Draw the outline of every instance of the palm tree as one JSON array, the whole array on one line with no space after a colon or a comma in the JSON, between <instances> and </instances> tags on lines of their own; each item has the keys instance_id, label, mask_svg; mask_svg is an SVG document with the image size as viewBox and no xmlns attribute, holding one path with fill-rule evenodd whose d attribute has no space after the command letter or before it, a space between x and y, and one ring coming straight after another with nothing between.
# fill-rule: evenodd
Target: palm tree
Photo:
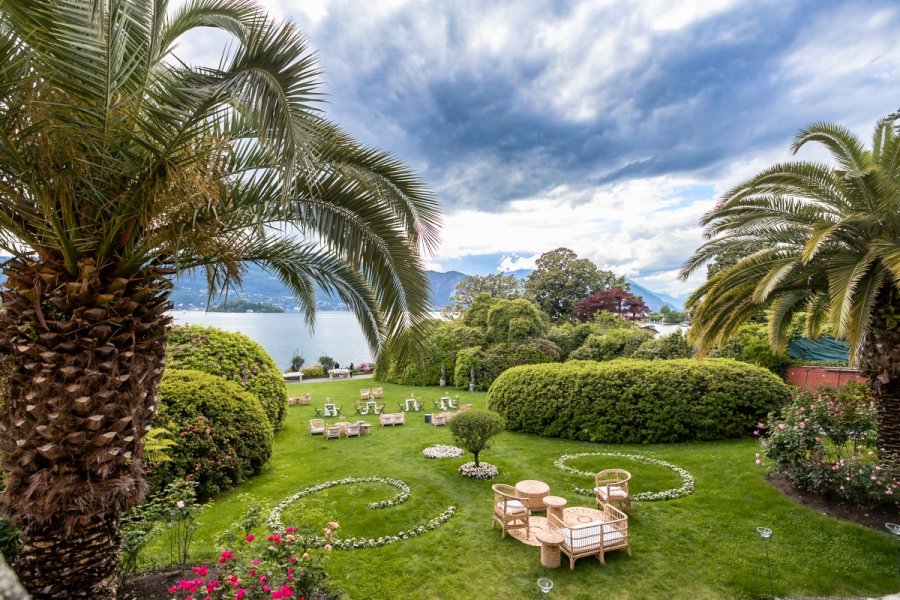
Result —
<instances>
[{"instance_id":1,"label":"palm tree","mask_svg":"<svg viewBox=\"0 0 900 600\"><path fill-rule=\"evenodd\" d=\"M805 335L815 338L829 321L835 334L848 342L851 360L868 378L878 409L878 444L883 460L900 466L900 139L893 115L876 124L870 151L851 131L833 124L814 124L798 132L791 149L795 153L809 142L819 142L831 154L836 166L798 161L772 166L731 190L702 220L708 240L682 268L683 279L720 253L744 257L709 278L686 302L694 315L690 336L703 353L734 335L740 326L764 307L769 307L769 335L772 348L782 351L786 345L792 316L801 311L808 313Z\"/></svg>"},{"instance_id":2,"label":"palm tree","mask_svg":"<svg viewBox=\"0 0 900 600\"><path fill-rule=\"evenodd\" d=\"M315 60L303 36L290 24L274 22L251 0L191 0L171 11L167 0L6 0L0 4L0 249L13 256L6 264L0 319L0 352L6 372L0 448L8 481L1 504L21 530L25 544L14 567L35 598L114 598L120 514L140 501L145 491L141 439L152 421L166 344L171 276L182 269L205 268L212 291L239 284L247 263L260 265L278 276L296 294L312 324L316 283L338 294L356 314L374 352L389 338L411 340L427 317L427 282L420 257L436 247L440 216L436 200L417 177L389 154L360 145L322 116ZM236 40L217 66L191 66L176 55L178 40L200 27L221 29Z\"/></svg>"}]
</instances>

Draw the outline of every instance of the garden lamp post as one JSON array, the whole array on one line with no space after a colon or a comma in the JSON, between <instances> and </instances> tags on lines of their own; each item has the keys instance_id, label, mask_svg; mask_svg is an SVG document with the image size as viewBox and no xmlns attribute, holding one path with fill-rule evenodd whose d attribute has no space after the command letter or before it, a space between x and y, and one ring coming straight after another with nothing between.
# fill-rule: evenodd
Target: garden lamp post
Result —
<instances>
[{"instance_id":1,"label":"garden lamp post","mask_svg":"<svg viewBox=\"0 0 900 600\"><path fill-rule=\"evenodd\" d=\"M553 582L550 578L544 577L540 577L537 581L538 588L541 590L542 598L546 598L553 587Z\"/></svg>"},{"instance_id":2,"label":"garden lamp post","mask_svg":"<svg viewBox=\"0 0 900 600\"><path fill-rule=\"evenodd\" d=\"M473 366L470 370L470 374L469 391L474 393L475 389L475 370Z\"/></svg>"},{"instance_id":3,"label":"garden lamp post","mask_svg":"<svg viewBox=\"0 0 900 600\"><path fill-rule=\"evenodd\" d=\"M772 578L771 567L768 550L768 546L773 534L771 529L763 527L757 527L756 530L759 536L763 540L765 547L768 573L770 584L770 591L772 598L775 598L774 593L773 579Z\"/></svg>"},{"instance_id":4,"label":"garden lamp post","mask_svg":"<svg viewBox=\"0 0 900 600\"><path fill-rule=\"evenodd\" d=\"M446 385L446 376L445 367L442 363L441 368L440 386L443 387Z\"/></svg>"}]
</instances>

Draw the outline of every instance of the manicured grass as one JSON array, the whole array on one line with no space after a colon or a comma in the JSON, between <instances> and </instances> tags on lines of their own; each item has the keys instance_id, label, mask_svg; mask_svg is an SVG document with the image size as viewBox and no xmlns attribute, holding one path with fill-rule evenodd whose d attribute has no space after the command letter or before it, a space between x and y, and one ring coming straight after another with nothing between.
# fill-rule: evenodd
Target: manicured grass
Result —
<instances>
[{"instance_id":1,"label":"manicured grass","mask_svg":"<svg viewBox=\"0 0 900 600\"><path fill-rule=\"evenodd\" d=\"M248 493L270 506L305 487L345 477L379 476L402 479L412 488L408 503L374 511L365 504L394 497L396 489L383 484L340 486L301 500L285 510L283 522L315 525L327 517L342 523L337 535L377 537L408 529L435 516L452 503L459 512L440 528L417 538L375 549L332 552L328 565L333 591L352 599L530 598L539 596L535 583L539 576L550 576L555 584L551 597L571 599L618 598L753 598L769 596L764 549L754 527L766 526L775 530L770 549L776 596L876 595L900 591L899 544L886 534L824 517L782 496L766 483L763 470L754 464L755 440L687 444L634 446L589 444L504 432L480 458L501 468L501 483L540 478L574 505L593 506L592 499L572 493L572 485L588 487L592 481L563 473L552 464L560 455L584 452L625 452L657 457L689 470L696 479L696 493L679 500L635 503L630 515L633 557L619 550L608 555L606 567L593 558L579 559L574 570L541 568L538 548L526 546L491 529L491 482L464 479L455 470L472 456L428 461L421 456L422 448L437 443L453 443L448 428L425 425L422 414L408 413L405 427L380 428L375 417L363 417L373 425L370 436L329 441L308 435L307 420L313 417L313 406L293 406L275 441L275 451L264 472L204 509L192 553L197 559L213 557L215 534L229 527L243 512L237 494ZM680 486L680 478L665 468L620 458L585 457L570 461L570 466L589 471L618 466L633 472L634 491L657 491ZM289 386L291 396L310 391L320 408L327 395L343 406L346 417L354 418L353 404L360 389L379 384L368 379ZM412 393L427 399L440 397L441 389L383 385L388 410L396 410L396 402ZM484 409L485 393L461 393L461 401ZM158 563L165 557L158 543L147 558Z\"/></svg>"}]
</instances>

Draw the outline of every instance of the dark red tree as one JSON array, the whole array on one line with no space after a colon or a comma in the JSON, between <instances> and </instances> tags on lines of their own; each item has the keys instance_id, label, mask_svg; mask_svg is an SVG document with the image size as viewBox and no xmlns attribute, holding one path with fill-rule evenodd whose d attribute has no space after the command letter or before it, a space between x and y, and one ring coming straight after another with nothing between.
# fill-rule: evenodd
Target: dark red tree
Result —
<instances>
[{"instance_id":1,"label":"dark red tree","mask_svg":"<svg viewBox=\"0 0 900 600\"><path fill-rule=\"evenodd\" d=\"M576 303L575 308L575 316L578 321L583 322L592 321L596 312L604 311L619 315L632 320L640 320L650 310L640 296L636 296L621 288L614 288L609 290L599 291Z\"/></svg>"}]
</instances>

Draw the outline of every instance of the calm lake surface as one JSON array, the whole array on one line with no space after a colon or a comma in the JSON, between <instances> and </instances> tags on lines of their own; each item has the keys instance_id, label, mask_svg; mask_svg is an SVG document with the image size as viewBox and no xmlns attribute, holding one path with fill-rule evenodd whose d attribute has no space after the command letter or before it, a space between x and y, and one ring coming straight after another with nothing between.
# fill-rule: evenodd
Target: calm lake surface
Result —
<instances>
[{"instance_id":1,"label":"calm lake surface","mask_svg":"<svg viewBox=\"0 0 900 600\"><path fill-rule=\"evenodd\" d=\"M371 363L373 358L360 328L352 313L344 311L318 311L314 332L309 331L301 313L226 313L194 311L173 311L174 322L178 324L196 324L216 327L230 331L241 332L260 344L270 354L281 369L286 369L295 351L305 358L305 365L316 364L321 355L329 355L344 367L350 364ZM682 327L677 325L653 324L662 336Z\"/></svg>"}]
</instances>

